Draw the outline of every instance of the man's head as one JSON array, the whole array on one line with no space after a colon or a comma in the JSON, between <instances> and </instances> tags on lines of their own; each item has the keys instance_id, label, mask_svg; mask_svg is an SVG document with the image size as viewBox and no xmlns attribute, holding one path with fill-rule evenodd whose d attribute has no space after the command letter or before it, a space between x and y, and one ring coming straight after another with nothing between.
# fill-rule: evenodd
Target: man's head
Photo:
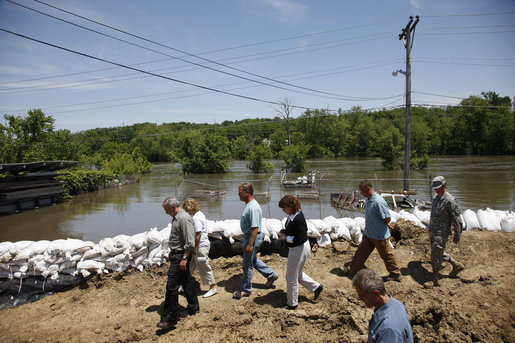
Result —
<instances>
[{"instance_id":1,"label":"man's head","mask_svg":"<svg viewBox=\"0 0 515 343\"><path fill-rule=\"evenodd\" d=\"M239 184L238 190L238 194L241 201L248 202L253 198L253 188L251 183L246 182Z\"/></svg>"},{"instance_id":2,"label":"man's head","mask_svg":"<svg viewBox=\"0 0 515 343\"><path fill-rule=\"evenodd\" d=\"M386 292L383 279L381 277L378 273L372 270L366 269L362 269L354 276L352 280L352 284L358 294L358 298L368 307L373 307L377 309L386 303Z\"/></svg>"},{"instance_id":3,"label":"man's head","mask_svg":"<svg viewBox=\"0 0 515 343\"><path fill-rule=\"evenodd\" d=\"M365 180L361 181L358 187L359 187L360 192L364 197L369 198L374 194L374 189L373 191L372 185L369 180Z\"/></svg>"},{"instance_id":4,"label":"man's head","mask_svg":"<svg viewBox=\"0 0 515 343\"><path fill-rule=\"evenodd\" d=\"M181 209L180 207L180 203L177 198L173 197L168 197L163 201L162 206L166 213L173 217L174 217L178 214Z\"/></svg>"},{"instance_id":5,"label":"man's head","mask_svg":"<svg viewBox=\"0 0 515 343\"><path fill-rule=\"evenodd\" d=\"M446 182L444 177L442 176L436 176L432 181L431 186L433 190L435 190L436 193L440 195L444 194L446 189Z\"/></svg>"}]
</instances>

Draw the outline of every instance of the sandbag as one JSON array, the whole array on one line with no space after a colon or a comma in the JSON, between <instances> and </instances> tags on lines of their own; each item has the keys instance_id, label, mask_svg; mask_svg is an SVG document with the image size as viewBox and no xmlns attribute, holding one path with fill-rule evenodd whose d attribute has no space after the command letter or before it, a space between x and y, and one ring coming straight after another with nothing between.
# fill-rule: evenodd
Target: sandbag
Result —
<instances>
[{"instance_id":1,"label":"sandbag","mask_svg":"<svg viewBox=\"0 0 515 343\"><path fill-rule=\"evenodd\" d=\"M463 212L463 219L465 227L466 230L471 231L469 230L480 229L481 227L475 212L469 209L468 209Z\"/></svg>"},{"instance_id":2,"label":"sandbag","mask_svg":"<svg viewBox=\"0 0 515 343\"><path fill-rule=\"evenodd\" d=\"M512 212L504 217L501 221L500 223L502 231L507 232L515 232L515 213Z\"/></svg>"},{"instance_id":3,"label":"sandbag","mask_svg":"<svg viewBox=\"0 0 515 343\"><path fill-rule=\"evenodd\" d=\"M319 247L324 248L328 246L332 242L330 237L328 233L323 233L320 238L317 239L317 243Z\"/></svg>"},{"instance_id":4,"label":"sandbag","mask_svg":"<svg viewBox=\"0 0 515 343\"><path fill-rule=\"evenodd\" d=\"M481 229L483 229L491 231L496 231L496 225L495 223L498 219L496 215L495 214L495 218L491 213L486 210L479 209L477 213L477 218ZM500 229L500 221L498 225L499 231Z\"/></svg>"},{"instance_id":5,"label":"sandbag","mask_svg":"<svg viewBox=\"0 0 515 343\"><path fill-rule=\"evenodd\" d=\"M320 219L307 219L307 221L312 223L316 228L320 234L323 234L331 232L332 230L331 226L328 225L324 220Z\"/></svg>"}]
</instances>

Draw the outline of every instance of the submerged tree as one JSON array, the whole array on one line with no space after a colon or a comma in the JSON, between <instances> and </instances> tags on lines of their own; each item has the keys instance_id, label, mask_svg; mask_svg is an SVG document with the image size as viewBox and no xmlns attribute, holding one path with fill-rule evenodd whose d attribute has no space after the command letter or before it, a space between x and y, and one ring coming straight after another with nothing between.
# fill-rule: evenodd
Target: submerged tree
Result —
<instances>
[{"instance_id":1,"label":"submerged tree","mask_svg":"<svg viewBox=\"0 0 515 343\"><path fill-rule=\"evenodd\" d=\"M266 161L266 159L270 159L272 156L270 149L267 144L262 143L255 146L251 151L249 157L250 162L246 166L251 170L256 173L264 173L273 171L274 167L271 163Z\"/></svg>"}]
</instances>

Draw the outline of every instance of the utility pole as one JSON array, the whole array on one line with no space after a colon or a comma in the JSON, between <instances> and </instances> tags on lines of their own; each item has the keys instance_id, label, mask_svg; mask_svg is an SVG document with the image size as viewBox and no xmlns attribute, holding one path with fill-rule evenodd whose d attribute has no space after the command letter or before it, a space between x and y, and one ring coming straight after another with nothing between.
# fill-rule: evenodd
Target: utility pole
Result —
<instances>
[{"instance_id":1,"label":"utility pole","mask_svg":"<svg viewBox=\"0 0 515 343\"><path fill-rule=\"evenodd\" d=\"M413 42L415 27L419 21L419 17L417 14L415 22L413 22L413 16L410 16L410 20L399 36L399 40L403 40L406 51L406 74L405 72L406 80L406 108L405 131L405 140L404 163L404 191L409 191L410 165L410 157L411 153L410 149L411 129L411 49L413 45Z\"/></svg>"}]
</instances>

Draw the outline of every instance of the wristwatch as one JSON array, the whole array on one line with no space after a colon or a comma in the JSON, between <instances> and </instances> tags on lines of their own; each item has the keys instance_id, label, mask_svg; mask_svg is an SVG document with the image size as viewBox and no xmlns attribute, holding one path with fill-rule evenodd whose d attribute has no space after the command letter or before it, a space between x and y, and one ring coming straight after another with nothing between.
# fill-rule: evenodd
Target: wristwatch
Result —
<instances>
[{"instance_id":1,"label":"wristwatch","mask_svg":"<svg viewBox=\"0 0 515 343\"><path fill-rule=\"evenodd\" d=\"M182 259L182 260L186 260L188 257L187 256L183 256Z\"/></svg>"}]
</instances>

